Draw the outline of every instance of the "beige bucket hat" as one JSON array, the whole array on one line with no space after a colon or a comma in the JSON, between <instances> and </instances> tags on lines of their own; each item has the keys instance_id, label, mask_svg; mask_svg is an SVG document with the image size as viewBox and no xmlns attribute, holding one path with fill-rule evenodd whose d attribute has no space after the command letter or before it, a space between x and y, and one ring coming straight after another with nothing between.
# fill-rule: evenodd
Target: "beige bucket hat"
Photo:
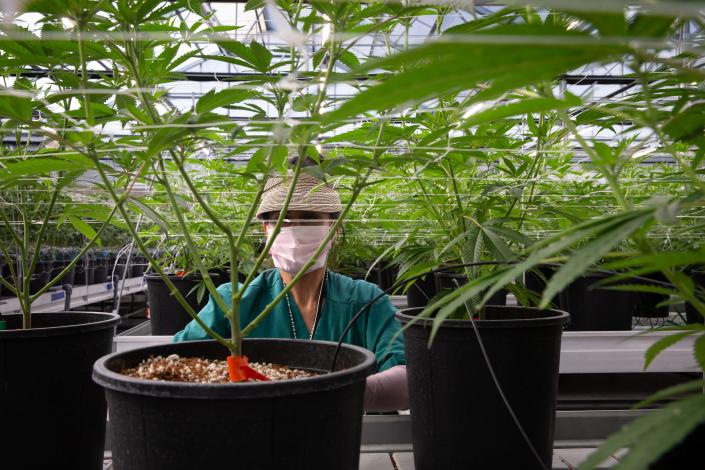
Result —
<instances>
[{"instance_id":1,"label":"beige bucket hat","mask_svg":"<svg viewBox=\"0 0 705 470\"><path fill-rule=\"evenodd\" d=\"M336 190L325 182L306 173L300 173L288 209L293 210L332 213L338 213L342 211L340 196ZM274 211L281 211L288 192L290 182L293 174L290 170L286 180L279 176L270 177L266 183L260 204L256 216L261 220L263 214Z\"/></svg>"}]
</instances>

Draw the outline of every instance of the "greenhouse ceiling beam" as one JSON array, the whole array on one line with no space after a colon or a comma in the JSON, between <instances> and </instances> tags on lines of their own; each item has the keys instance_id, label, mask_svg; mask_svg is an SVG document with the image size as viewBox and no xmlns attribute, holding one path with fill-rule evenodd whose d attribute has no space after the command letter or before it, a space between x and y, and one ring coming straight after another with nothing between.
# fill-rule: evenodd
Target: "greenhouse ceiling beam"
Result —
<instances>
[{"instance_id":1,"label":"greenhouse ceiling beam","mask_svg":"<svg viewBox=\"0 0 705 470\"><path fill-rule=\"evenodd\" d=\"M213 72L185 71L187 72L178 72L185 77L185 81L202 82L237 81L250 81L254 78L261 76L261 74L257 74L240 72ZM621 76L599 75L577 75L565 74L556 78L574 86L575 85L601 84L608 85L628 85L635 82L634 78ZM19 73L10 73L9 76L15 77L20 76L30 78L44 78L50 75L52 71L33 69L28 69ZM88 71L88 78L93 79L112 77L112 71ZM375 77L376 73L367 75L355 77L357 81L365 81ZM267 76L274 77L279 76L276 74L267 74ZM299 78L299 80L305 81L305 78Z\"/></svg>"}]
</instances>

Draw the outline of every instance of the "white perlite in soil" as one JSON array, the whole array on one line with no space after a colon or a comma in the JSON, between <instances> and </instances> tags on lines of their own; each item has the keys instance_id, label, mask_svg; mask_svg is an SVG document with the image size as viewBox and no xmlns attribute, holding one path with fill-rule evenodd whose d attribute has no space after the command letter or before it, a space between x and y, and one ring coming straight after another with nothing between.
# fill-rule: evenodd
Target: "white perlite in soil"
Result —
<instances>
[{"instance_id":1,"label":"white perlite in soil","mask_svg":"<svg viewBox=\"0 0 705 470\"><path fill-rule=\"evenodd\" d=\"M199 383L229 383L228 367L225 360L212 360L201 358L182 357L173 354L165 358L161 356L153 356L143 361L136 367L122 370L122 374L141 379ZM266 376L271 380L281 380L294 379L314 376L319 374L299 369L291 369L285 366L275 364L254 362L249 364L251 368Z\"/></svg>"}]
</instances>

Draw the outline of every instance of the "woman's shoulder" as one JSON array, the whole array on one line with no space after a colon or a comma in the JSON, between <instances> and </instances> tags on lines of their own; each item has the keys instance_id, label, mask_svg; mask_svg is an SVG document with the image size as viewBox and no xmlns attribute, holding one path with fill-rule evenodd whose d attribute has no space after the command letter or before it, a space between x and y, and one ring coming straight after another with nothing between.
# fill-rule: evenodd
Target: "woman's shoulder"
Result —
<instances>
[{"instance_id":1,"label":"woman's shoulder","mask_svg":"<svg viewBox=\"0 0 705 470\"><path fill-rule=\"evenodd\" d=\"M339 273L328 271L330 285L328 293L330 300L344 302L368 302L379 295L383 292L377 285L364 280L354 279Z\"/></svg>"}]
</instances>

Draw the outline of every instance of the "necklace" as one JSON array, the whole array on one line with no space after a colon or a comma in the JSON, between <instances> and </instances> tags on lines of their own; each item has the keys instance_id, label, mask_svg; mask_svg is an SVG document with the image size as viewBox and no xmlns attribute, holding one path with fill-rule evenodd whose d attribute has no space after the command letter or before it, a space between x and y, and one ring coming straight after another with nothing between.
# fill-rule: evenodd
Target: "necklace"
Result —
<instances>
[{"instance_id":1,"label":"necklace","mask_svg":"<svg viewBox=\"0 0 705 470\"><path fill-rule=\"evenodd\" d=\"M318 321L322 295L324 284L326 284L328 280L328 272L326 269L324 276L319 292L318 300L313 323L309 337L311 341L315 333ZM293 314L289 297L289 292L285 296L286 301L289 315L291 330L292 335L293 339L298 339L296 331L295 322ZM283 286L286 287L286 283L282 281Z\"/></svg>"}]
</instances>

